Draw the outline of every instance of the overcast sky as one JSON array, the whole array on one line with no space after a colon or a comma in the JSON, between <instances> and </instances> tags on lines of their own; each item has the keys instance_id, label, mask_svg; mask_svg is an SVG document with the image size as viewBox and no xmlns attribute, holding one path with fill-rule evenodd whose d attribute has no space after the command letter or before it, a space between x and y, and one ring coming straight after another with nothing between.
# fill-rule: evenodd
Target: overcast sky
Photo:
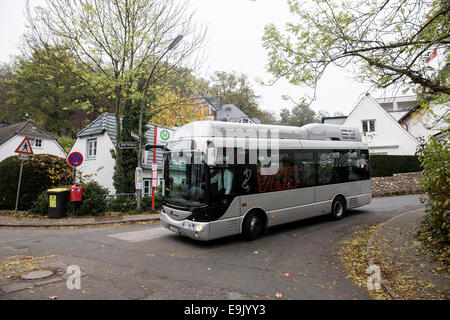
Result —
<instances>
[{"instance_id":1,"label":"overcast sky","mask_svg":"<svg viewBox=\"0 0 450 320\"><path fill-rule=\"evenodd\" d=\"M208 44L205 51L206 55L206 60L202 74L220 71L243 73L247 75L257 95L262 96L259 102L262 109L274 112L278 115L280 109L285 107L292 108L292 103L283 101L281 96L287 94L298 100L305 91L298 87L291 86L285 81L281 81L270 87L259 86L254 79L259 78L266 80L271 79L271 75L265 72L268 61L266 52L262 47L262 38L265 25L272 22L282 28L287 21L293 21L288 9L287 0L191 0L191 4L196 10L196 18L208 27ZM316 112L325 109L331 114L338 111L348 114L366 91L373 92L370 85L354 81L351 73L337 67L329 68L319 83L317 93L317 99L311 106ZM11 55L18 54L18 47L21 41L21 36L25 30L25 20L24 16L25 0L0 0L0 62L8 62Z\"/></svg>"}]
</instances>

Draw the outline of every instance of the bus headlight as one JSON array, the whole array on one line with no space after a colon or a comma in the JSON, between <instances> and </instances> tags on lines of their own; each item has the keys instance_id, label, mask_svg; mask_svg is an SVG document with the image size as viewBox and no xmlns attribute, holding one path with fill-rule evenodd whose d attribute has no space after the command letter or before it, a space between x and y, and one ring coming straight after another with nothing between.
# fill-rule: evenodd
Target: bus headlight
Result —
<instances>
[{"instance_id":1,"label":"bus headlight","mask_svg":"<svg viewBox=\"0 0 450 320\"><path fill-rule=\"evenodd\" d=\"M203 229L203 225L199 224L195 224L194 228L196 232L201 232Z\"/></svg>"}]
</instances>

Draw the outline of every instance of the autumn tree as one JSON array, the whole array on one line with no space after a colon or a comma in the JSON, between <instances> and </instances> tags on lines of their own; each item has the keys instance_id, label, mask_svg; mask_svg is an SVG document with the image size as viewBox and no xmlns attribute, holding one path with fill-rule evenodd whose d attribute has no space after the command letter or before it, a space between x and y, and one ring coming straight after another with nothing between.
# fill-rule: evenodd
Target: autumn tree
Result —
<instances>
[{"instance_id":1,"label":"autumn tree","mask_svg":"<svg viewBox=\"0 0 450 320\"><path fill-rule=\"evenodd\" d=\"M87 74L76 73L114 112L116 117L116 169L122 166L122 157L118 144L122 140L120 119L126 106L140 105L149 108L152 97L147 93L156 90L158 78L173 71L176 66L197 62L194 56L204 41L205 31L196 27L189 9L189 1L163 0L113 0L109 1L97 0L45 0L46 7L36 7L34 11L30 9L28 19L31 28L28 38L30 44L44 47L53 46L64 46L75 56L77 61L91 71ZM168 48L179 35L183 35L183 41L169 52ZM139 117L139 126L143 125L143 117Z\"/></svg>"},{"instance_id":2,"label":"autumn tree","mask_svg":"<svg viewBox=\"0 0 450 320\"><path fill-rule=\"evenodd\" d=\"M10 123L14 123L20 120L22 116L18 111L18 107L10 102L9 93L12 89L11 81L15 70L13 63L2 63L0 66L0 121L5 121Z\"/></svg>"},{"instance_id":3,"label":"autumn tree","mask_svg":"<svg viewBox=\"0 0 450 320\"><path fill-rule=\"evenodd\" d=\"M448 47L450 39L449 8L449 0L376 0L372 1L360 0L336 2L332 0L288 0L289 7L296 20L287 23L285 32L280 31L273 23L265 27L263 44L269 55L268 71L274 75L274 81L280 78L287 78L291 84L315 87L329 65L333 64L342 67L353 66L358 79L371 82L378 88L385 88L396 85L414 89L419 95L449 98L450 90L448 84L449 74L448 66L449 56ZM438 53L445 56L443 64L431 68L429 61L430 55Z\"/></svg>"},{"instance_id":4,"label":"autumn tree","mask_svg":"<svg viewBox=\"0 0 450 320\"><path fill-rule=\"evenodd\" d=\"M95 97L88 86L71 72L68 71L67 65L72 70L77 69L73 57L63 48L35 48L30 55L17 57L15 61L16 69L8 83L10 88L7 93L10 103L17 106L16 112L23 115L27 114L40 125L57 136L73 134L80 130L82 123L74 120L74 116L81 112L85 120L88 113L94 111L93 117L103 110L100 106L94 107ZM78 68L79 73L84 71Z\"/></svg>"},{"instance_id":5,"label":"autumn tree","mask_svg":"<svg viewBox=\"0 0 450 320\"><path fill-rule=\"evenodd\" d=\"M258 101L260 98L254 91L249 82L248 78L245 74L229 73L221 71L217 71L212 75L210 83L209 94L211 96L216 96L220 95L223 104L233 104L235 105L251 118L258 118L263 123L274 123L275 121L273 115L268 112L264 111L259 108Z\"/></svg>"},{"instance_id":6,"label":"autumn tree","mask_svg":"<svg viewBox=\"0 0 450 320\"><path fill-rule=\"evenodd\" d=\"M207 113L208 111L206 107L202 106L196 101L188 97L183 98L177 95L175 92L168 91L156 101L157 107L153 108L154 112L151 117L151 121L156 124L169 127L182 126L190 122L202 120L206 120Z\"/></svg>"}]
</instances>

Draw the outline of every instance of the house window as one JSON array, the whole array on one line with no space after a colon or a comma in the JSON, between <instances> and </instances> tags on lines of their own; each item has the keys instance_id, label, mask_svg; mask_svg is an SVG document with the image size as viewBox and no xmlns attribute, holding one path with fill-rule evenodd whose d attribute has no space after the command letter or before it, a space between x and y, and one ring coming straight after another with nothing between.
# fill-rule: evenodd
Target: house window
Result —
<instances>
[{"instance_id":1,"label":"house window","mask_svg":"<svg viewBox=\"0 0 450 320\"><path fill-rule=\"evenodd\" d=\"M363 132L374 132L375 130L375 120L363 120L362 123Z\"/></svg>"},{"instance_id":2,"label":"house window","mask_svg":"<svg viewBox=\"0 0 450 320\"><path fill-rule=\"evenodd\" d=\"M42 139L38 138L30 138L29 140L32 147L42 148L43 143Z\"/></svg>"},{"instance_id":3,"label":"house window","mask_svg":"<svg viewBox=\"0 0 450 320\"><path fill-rule=\"evenodd\" d=\"M96 138L94 139L89 139L87 142L87 152L88 158L96 158L97 150L97 140Z\"/></svg>"},{"instance_id":4,"label":"house window","mask_svg":"<svg viewBox=\"0 0 450 320\"><path fill-rule=\"evenodd\" d=\"M150 195L151 193L151 179L144 179L143 182L144 182L143 189L142 191L144 195Z\"/></svg>"}]
</instances>

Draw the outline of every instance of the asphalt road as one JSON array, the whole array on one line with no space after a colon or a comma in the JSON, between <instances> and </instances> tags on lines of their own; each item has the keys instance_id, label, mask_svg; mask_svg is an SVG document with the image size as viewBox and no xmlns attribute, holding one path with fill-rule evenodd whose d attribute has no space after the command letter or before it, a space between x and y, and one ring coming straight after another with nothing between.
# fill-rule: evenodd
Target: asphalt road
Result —
<instances>
[{"instance_id":1,"label":"asphalt road","mask_svg":"<svg viewBox=\"0 0 450 320\"><path fill-rule=\"evenodd\" d=\"M371 299L364 290L352 283L345 271L337 253L340 241L352 234L363 226L385 221L401 213L422 207L418 195L377 198L369 205L356 210L349 211L343 220L334 221L324 216L271 228L268 235L249 243L238 236L207 242L199 242L176 235L157 224L124 226L105 228L71 229L0 229L0 258L15 255L34 256L53 256L50 261L61 266L78 265L84 275L81 279L81 289L68 290L65 281L0 295L0 299L47 299L51 296L56 296L60 299L245 299Z\"/></svg>"}]
</instances>

